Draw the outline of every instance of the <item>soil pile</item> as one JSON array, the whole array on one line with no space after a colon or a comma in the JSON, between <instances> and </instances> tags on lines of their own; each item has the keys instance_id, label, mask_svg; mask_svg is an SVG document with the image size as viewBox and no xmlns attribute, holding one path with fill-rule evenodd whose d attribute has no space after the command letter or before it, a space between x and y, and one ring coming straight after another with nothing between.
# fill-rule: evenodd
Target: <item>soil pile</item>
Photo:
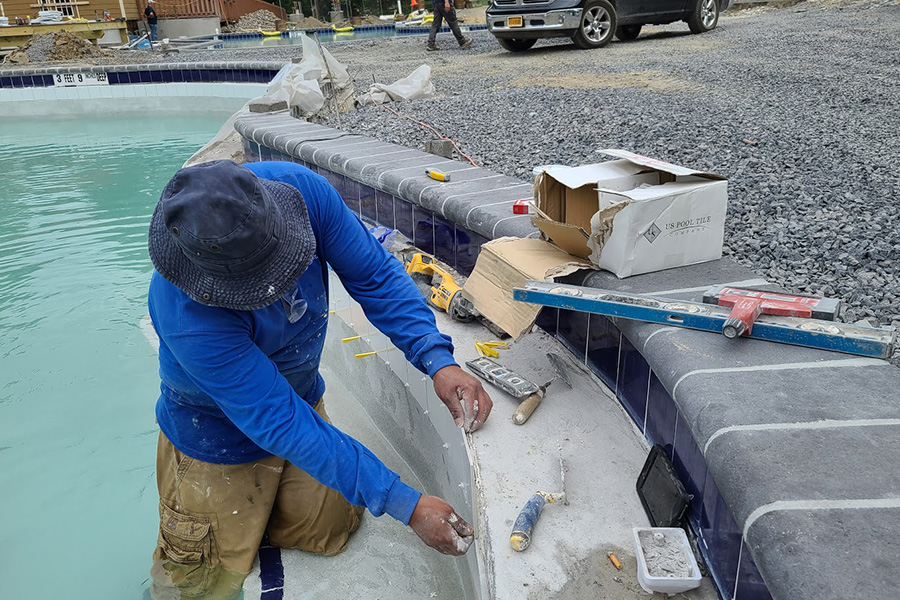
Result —
<instances>
[{"instance_id":1,"label":"soil pile","mask_svg":"<svg viewBox=\"0 0 900 600\"><path fill-rule=\"evenodd\" d=\"M327 23L323 22L313 17L305 17L298 21L292 22L289 24L289 28L298 30L327 28L331 26Z\"/></svg>"},{"instance_id":2,"label":"soil pile","mask_svg":"<svg viewBox=\"0 0 900 600\"><path fill-rule=\"evenodd\" d=\"M253 30L274 31L276 28L276 21L278 17L270 11L262 9L251 13L241 16L232 29L236 31L245 30Z\"/></svg>"},{"instance_id":3,"label":"soil pile","mask_svg":"<svg viewBox=\"0 0 900 600\"><path fill-rule=\"evenodd\" d=\"M44 34L35 34L31 40L6 57L4 63L23 63L53 61L64 61L109 56L110 53L99 48L87 40L65 31Z\"/></svg>"}]
</instances>

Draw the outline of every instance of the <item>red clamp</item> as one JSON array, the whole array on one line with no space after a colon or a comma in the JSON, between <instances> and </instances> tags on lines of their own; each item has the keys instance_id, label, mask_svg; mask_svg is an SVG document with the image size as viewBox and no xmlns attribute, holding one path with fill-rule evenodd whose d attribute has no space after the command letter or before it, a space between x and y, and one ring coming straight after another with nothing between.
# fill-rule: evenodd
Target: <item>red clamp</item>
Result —
<instances>
[{"instance_id":1,"label":"red clamp","mask_svg":"<svg viewBox=\"0 0 900 600\"><path fill-rule=\"evenodd\" d=\"M709 304L715 304L732 308L730 315L723 325L722 333L729 338L750 335L754 322L760 314L833 320L837 317L840 301L836 299L791 295L759 290L743 289L720 286L707 291L702 301Z\"/></svg>"}]
</instances>

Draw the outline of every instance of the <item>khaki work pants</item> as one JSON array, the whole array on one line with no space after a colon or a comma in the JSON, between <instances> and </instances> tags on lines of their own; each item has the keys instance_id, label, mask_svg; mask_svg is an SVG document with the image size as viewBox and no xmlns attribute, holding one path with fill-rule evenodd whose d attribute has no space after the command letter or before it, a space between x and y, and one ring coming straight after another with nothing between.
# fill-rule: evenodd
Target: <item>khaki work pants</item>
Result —
<instances>
[{"instance_id":1,"label":"khaki work pants","mask_svg":"<svg viewBox=\"0 0 900 600\"><path fill-rule=\"evenodd\" d=\"M151 595L155 600L175 600L183 598L201 598L205 600L229 600L239 596L245 578L251 569L264 533L268 533L271 544L283 548L294 548L328 556L340 553L345 547L351 534L358 529L363 509L349 504L340 493L319 483L304 471L287 461L273 456L251 463L224 465L208 463L184 456L160 431L157 460L160 524L158 544L153 556ZM330 422L321 399L314 408L324 420Z\"/></svg>"}]
</instances>

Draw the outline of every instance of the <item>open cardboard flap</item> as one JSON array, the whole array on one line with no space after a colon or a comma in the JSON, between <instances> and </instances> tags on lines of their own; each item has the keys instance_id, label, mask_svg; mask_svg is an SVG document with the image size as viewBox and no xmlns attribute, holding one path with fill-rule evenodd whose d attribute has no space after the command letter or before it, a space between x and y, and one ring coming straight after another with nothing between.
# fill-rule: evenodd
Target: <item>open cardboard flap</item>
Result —
<instances>
[{"instance_id":1,"label":"open cardboard flap","mask_svg":"<svg viewBox=\"0 0 900 600\"><path fill-rule=\"evenodd\" d=\"M513 288L524 286L527 280L545 280L569 274L584 268L595 268L586 260L574 257L547 241L531 238L505 237L483 244L474 269L465 283L462 294L473 303L478 311L515 339L530 331L540 310L540 306L514 301Z\"/></svg>"}]
</instances>

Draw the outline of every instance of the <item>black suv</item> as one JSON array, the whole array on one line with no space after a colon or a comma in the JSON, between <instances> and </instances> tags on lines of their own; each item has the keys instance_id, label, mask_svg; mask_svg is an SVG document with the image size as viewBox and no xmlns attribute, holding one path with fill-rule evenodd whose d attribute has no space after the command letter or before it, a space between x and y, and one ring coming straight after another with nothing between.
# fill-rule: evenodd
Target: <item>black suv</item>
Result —
<instances>
[{"instance_id":1,"label":"black suv","mask_svg":"<svg viewBox=\"0 0 900 600\"><path fill-rule=\"evenodd\" d=\"M713 29L717 24L720 10L729 9L735 0L493 0L486 13L487 28L496 37L503 48L515 52L529 50L539 38L570 37L578 48L590 49L602 47L609 43L614 35L621 40L632 40L637 38L643 25L648 24L660 25L685 20L693 33L701 33Z\"/></svg>"}]
</instances>

